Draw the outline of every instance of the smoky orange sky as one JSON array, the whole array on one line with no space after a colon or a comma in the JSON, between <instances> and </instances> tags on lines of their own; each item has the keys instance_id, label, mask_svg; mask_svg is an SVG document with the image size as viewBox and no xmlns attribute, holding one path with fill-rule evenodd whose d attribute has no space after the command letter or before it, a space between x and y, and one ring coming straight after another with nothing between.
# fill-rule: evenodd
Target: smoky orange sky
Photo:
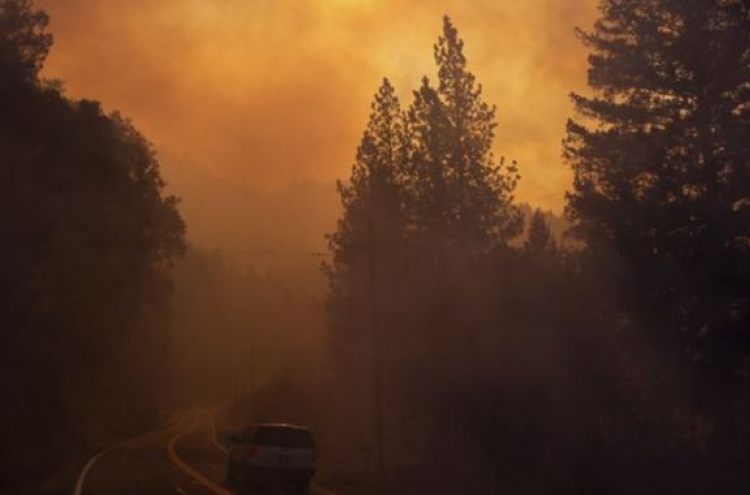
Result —
<instances>
[{"instance_id":1,"label":"smoky orange sky","mask_svg":"<svg viewBox=\"0 0 750 495\"><path fill-rule=\"evenodd\" d=\"M517 196L520 200L560 212L571 175L560 157L560 144L571 109L567 93L585 88L586 52L574 36L575 26L588 28L596 16L596 0L446 0L37 0L36 4L50 14L55 43L44 74L64 80L67 95L101 100L107 110L118 109L132 119L159 151L170 190L181 196L191 239L204 244L227 247L322 246L322 231L332 229L336 214L333 180L347 176L369 109L370 99L385 75L394 82L406 107L423 74L435 79L432 46L440 32L443 13L452 17L465 41L469 67L484 86L486 100L498 106L497 154L519 161L522 177Z\"/></svg>"}]
</instances>

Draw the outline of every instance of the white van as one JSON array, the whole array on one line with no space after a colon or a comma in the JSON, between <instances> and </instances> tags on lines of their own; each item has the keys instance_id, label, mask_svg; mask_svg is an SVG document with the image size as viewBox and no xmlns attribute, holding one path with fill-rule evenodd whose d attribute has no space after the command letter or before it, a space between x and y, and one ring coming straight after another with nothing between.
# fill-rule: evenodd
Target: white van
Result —
<instances>
[{"instance_id":1,"label":"white van","mask_svg":"<svg viewBox=\"0 0 750 495\"><path fill-rule=\"evenodd\" d=\"M231 445L227 471L228 483L238 486L248 486L258 490L264 490L271 486L283 485L301 493L308 493L311 480L315 473L316 452L313 437L308 428L285 424L264 423L254 425L241 433L230 436Z\"/></svg>"}]
</instances>

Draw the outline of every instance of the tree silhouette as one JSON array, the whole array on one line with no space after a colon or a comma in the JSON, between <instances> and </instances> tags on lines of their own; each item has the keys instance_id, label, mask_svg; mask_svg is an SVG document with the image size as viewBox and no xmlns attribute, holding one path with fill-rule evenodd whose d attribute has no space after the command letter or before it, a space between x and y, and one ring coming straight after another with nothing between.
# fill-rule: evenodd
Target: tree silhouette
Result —
<instances>
[{"instance_id":1,"label":"tree silhouette","mask_svg":"<svg viewBox=\"0 0 750 495\"><path fill-rule=\"evenodd\" d=\"M329 308L334 316L334 328L345 333L361 329L369 329L370 314L373 289L388 294L387 286L396 287L400 263L396 254L402 252L406 234L406 222L403 206L402 176L404 165L404 141L403 118L398 99L390 82L386 78L375 96L369 121L358 148L349 183L338 182L338 190L342 201L343 213L336 231L328 237L334 257L331 265L326 267L329 284ZM346 335L341 335L342 340L347 340Z\"/></svg>"},{"instance_id":2,"label":"tree silhouette","mask_svg":"<svg viewBox=\"0 0 750 495\"><path fill-rule=\"evenodd\" d=\"M556 251L557 248L555 240L542 210L536 209L531 216L529 220L528 227L527 238L524 244L525 251L532 253L544 253L550 251Z\"/></svg>"},{"instance_id":3,"label":"tree silhouette","mask_svg":"<svg viewBox=\"0 0 750 495\"><path fill-rule=\"evenodd\" d=\"M726 447L733 442L736 422L728 399L744 389L745 362L750 346L750 251L748 241L750 234L750 152L746 137L750 129L750 7L746 1L604 0L601 17L591 32L578 32L589 51L589 81L595 96L572 95L579 118L568 123L564 152L575 173L574 189L568 196L568 212L575 234L587 242L587 254L618 268L622 307L660 348L678 348L694 374L691 382L695 407L714 418L715 438Z\"/></svg>"},{"instance_id":4,"label":"tree silhouette","mask_svg":"<svg viewBox=\"0 0 750 495\"><path fill-rule=\"evenodd\" d=\"M14 82L35 83L38 79L38 74L52 44L52 36L46 32L49 17L42 11L34 10L31 0L1 0L0 5L0 62L4 69L3 73L0 77L0 84L4 85Z\"/></svg>"},{"instance_id":5,"label":"tree silhouette","mask_svg":"<svg viewBox=\"0 0 750 495\"><path fill-rule=\"evenodd\" d=\"M52 41L45 29L47 16L25 0L0 1L0 222L6 242L0 244L0 388L5 396L0 421L17 429L3 431L0 454L0 479L10 480L49 466L88 441L87 425L96 423L120 436L158 419L152 390L167 345L166 332L171 286L168 275L169 263L183 251L184 224L178 212L176 198L166 195L154 149L129 121L118 114L105 115L97 101L72 101L64 98L56 85L43 82L38 75ZM47 446L33 461L23 465L24 453L41 445ZM78 423L68 421L74 410ZM116 398L104 392L118 389Z\"/></svg>"},{"instance_id":6,"label":"tree silhouette","mask_svg":"<svg viewBox=\"0 0 750 495\"><path fill-rule=\"evenodd\" d=\"M476 82L475 77L467 68L467 62L463 52L463 42L448 16L443 20L443 32L434 48L435 61L438 67L438 88L433 88L425 77L420 88L414 95L414 101L407 115L407 133L410 140L408 184L416 231L421 231L426 243L432 246L437 255L442 256L452 251L480 253L507 241L519 233L522 225L520 213L511 202L518 177L515 164L507 165L495 160L491 149L495 131L495 109L482 100L482 86Z\"/></svg>"},{"instance_id":7,"label":"tree silhouette","mask_svg":"<svg viewBox=\"0 0 750 495\"><path fill-rule=\"evenodd\" d=\"M421 426L438 424L449 428L461 415L461 398L465 398L466 386L481 368L475 359L481 342L465 322L478 317L477 307L486 299L478 294L480 262L497 248L507 248L509 240L522 231L522 216L512 201L518 174L515 166L496 161L492 153L495 109L483 101L482 89L468 69L461 38L447 16L434 53L438 69L437 88L425 76L406 114L401 111L393 88L386 80L375 98L370 119L360 144L350 180L338 186L343 208L337 231L328 238L334 261L326 268L329 281L328 307L331 326L331 343L336 357L345 357L342 380L354 383L347 395L366 394L355 402L370 405L370 376L386 377L388 386L384 394L386 434L394 444L401 433L413 438L408 426L415 420ZM374 367L383 371L371 373L368 357L374 347L378 362ZM362 430L371 431L373 412L365 411ZM402 400L412 405L408 408L388 407Z\"/></svg>"},{"instance_id":8,"label":"tree silhouette","mask_svg":"<svg viewBox=\"0 0 750 495\"><path fill-rule=\"evenodd\" d=\"M572 96L582 120L569 122L565 153L575 172L575 188L569 195L569 211L576 233L588 242L590 252L611 250L619 255L636 276L640 302L657 309L668 319L658 332L672 330L672 337L684 339L683 344L710 361L714 338L728 338L743 346L750 344L744 329L749 315L750 252L747 247L750 224L750 184L747 179L750 153L744 137L750 128L748 107L750 72L747 61L750 46L748 6L738 2L612 1L603 2L603 17L592 32L579 34L591 51L589 81L598 94L594 97ZM600 127L588 127L586 121L598 122Z\"/></svg>"}]
</instances>

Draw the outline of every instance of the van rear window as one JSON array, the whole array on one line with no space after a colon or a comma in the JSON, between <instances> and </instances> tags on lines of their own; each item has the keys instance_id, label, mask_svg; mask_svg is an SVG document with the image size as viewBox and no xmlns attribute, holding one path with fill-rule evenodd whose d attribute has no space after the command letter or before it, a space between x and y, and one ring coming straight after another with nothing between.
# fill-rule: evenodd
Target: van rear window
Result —
<instances>
[{"instance_id":1,"label":"van rear window","mask_svg":"<svg viewBox=\"0 0 750 495\"><path fill-rule=\"evenodd\" d=\"M260 445L274 446L286 448L297 448L314 449L314 442L311 434L308 430L296 428L269 426L261 426L257 428L253 437L253 443Z\"/></svg>"}]
</instances>

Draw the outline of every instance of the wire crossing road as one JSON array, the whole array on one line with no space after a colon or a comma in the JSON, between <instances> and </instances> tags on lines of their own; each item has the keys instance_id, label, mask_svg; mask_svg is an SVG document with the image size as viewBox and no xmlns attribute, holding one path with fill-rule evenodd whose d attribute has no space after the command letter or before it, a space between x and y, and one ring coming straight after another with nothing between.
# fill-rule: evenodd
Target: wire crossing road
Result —
<instances>
[{"instance_id":1,"label":"wire crossing road","mask_svg":"<svg viewBox=\"0 0 750 495\"><path fill-rule=\"evenodd\" d=\"M212 414L208 409L187 414L177 425L130 440L106 450L91 459L79 477L74 495L161 495L170 494L193 495L231 495L235 492L225 485L226 451L216 440ZM312 495L331 495L328 491L314 487L310 490Z\"/></svg>"}]
</instances>

